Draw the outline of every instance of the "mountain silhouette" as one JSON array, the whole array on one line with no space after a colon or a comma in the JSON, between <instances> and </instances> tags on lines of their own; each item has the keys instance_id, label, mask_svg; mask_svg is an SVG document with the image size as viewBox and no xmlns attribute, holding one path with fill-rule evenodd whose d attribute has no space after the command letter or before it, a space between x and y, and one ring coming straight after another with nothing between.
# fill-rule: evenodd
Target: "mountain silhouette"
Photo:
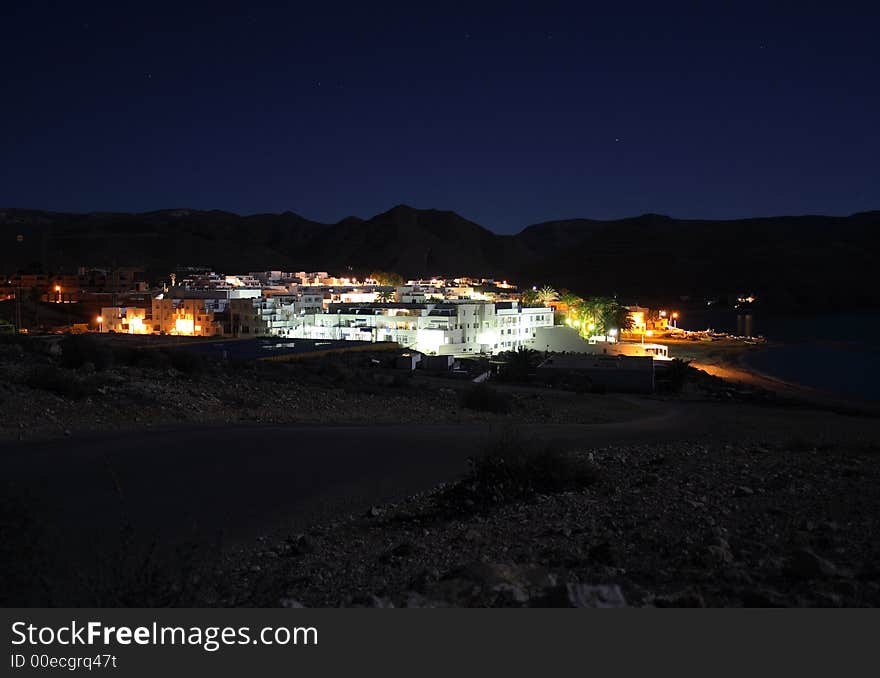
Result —
<instances>
[{"instance_id":1,"label":"mountain silhouette","mask_svg":"<svg viewBox=\"0 0 880 678\"><path fill-rule=\"evenodd\" d=\"M872 270L879 253L874 234L880 226L880 211L862 212L847 217L788 216L719 221L678 219L653 213L619 220L567 219L534 224L513 235L500 235L451 211L398 206L368 219L351 216L336 223L315 222L295 213L240 215L218 210L169 209L143 213L66 213L14 208L0 209L0 272L43 269L71 271L80 266L140 265L159 277L182 265L202 265L229 272L275 269L367 273L375 269L395 271L404 276L463 275L512 279L524 284L548 284L586 294L617 294L641 300L673 296L722 296L748 291L780 306L830 308L877 307Z\"/></svg>"}]
</instances>

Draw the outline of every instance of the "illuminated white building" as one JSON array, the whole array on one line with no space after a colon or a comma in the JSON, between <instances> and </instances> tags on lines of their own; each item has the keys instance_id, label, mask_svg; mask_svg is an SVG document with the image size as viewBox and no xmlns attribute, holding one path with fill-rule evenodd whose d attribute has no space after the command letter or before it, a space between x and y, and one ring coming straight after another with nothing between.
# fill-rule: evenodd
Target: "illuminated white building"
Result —
<instances>
[{"instance_id":1,"label":"illuminated white building","mask_svg":"<svg viewBox=\"0 0 880 678\"><path fill-rule=\"evenodd\" d=\"M130 307L107 307L101 309L101 318L99 325L102 331L129 334L146 334L151 332L151 328L148 329L147 320L148 310L144 308Z\"/></svg>"},{"instance_id":2,"label":"illuminated white building","mask_svg":"<svg viewBox=\"0 0 880 678\"><path fill-rule=\"evenodd\" d=\"M496 353L523 347L536 348L535 335L538 328L553 326L553 311L545 308L523 307L516 302L491 303L487 302L430 302L422 304L389 303L385 304L331 305L326 313L306 314L301 325L297 324L287 336L315 339L391 342L429 354L446 355L465 355L485 353Z\"/></svg>"}]
</instances>

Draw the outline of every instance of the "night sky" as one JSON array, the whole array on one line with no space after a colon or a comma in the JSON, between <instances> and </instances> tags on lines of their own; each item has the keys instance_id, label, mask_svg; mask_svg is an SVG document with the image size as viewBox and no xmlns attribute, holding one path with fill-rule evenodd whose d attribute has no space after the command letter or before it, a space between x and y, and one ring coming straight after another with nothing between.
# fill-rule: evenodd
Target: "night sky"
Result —
<instances>
[{"instance_id":1,"label":"night sky","mask_svg":"<svg viewBox=\"0 0 880 678\"><path fill-rule=\"evenodd\" d=\"M243 3L43 2L2 3L0 53L0 206L76 211L106 210L137 211L174 207L217 208L243 213L291 210L322 222L353 214L368 217L399 203L453 210L498 232L515 232L529 223L563 217L613 218L655 212L689 219L808 213L843 214L880 207L880 11L878 3L669 3L665 2L481 3L291 3L285 8Z\"/></svg>"}]
</instances>

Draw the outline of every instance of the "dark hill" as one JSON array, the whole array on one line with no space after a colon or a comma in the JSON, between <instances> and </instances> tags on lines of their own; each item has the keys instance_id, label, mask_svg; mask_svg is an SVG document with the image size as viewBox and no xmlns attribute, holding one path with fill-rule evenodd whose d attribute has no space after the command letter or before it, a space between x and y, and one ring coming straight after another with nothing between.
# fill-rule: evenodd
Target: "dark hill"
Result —
<instances>
[{"instance_id":1,"label":"dark hill","mask_svg":"<svg viewBox=\"0 0 880 678\"><path fill-rule=\"evenodd\" d=\"M0 272L30 268L73 269L80 265L142 265L156 274L164 274L178 265L200 264L231 272L273 268L365 272L377 268L396 271L405 276L441 274L507 277L529 284L550 284L588 294L617 294L644 300L674 296L718 296L749 291L784 307L878 307L872 270L880 252L872 234L880 227L880 212L865 212L846 217L809 216L760 218L728 221L682 220L652 214L612 221L573 219L531 225L515 236L499 235L450 211L418 209L401 205L366 220L350 216L335 224L318 223L291 212L243 216L216 210L171 209L141 214L113 213L73 214L21 209L0 209Z\"/></svg>"},{"instance_id":2,"label":"dark hill","mask_svg":"<svg viewBox=\"0 0 880 678\"><path fill-rule=\"evenodd\" d=\"M872 234L880 225L880 212L870 212L844 217L811 216L762 218L726 221L678 220L652 215L610 222L552 222L531 227L522 233L533 242L543 242L549 256L555 257L555 267L546 259L524 273L529 280L543 274L556 285L580 290L586 280L592 291L650 298L686 295L721 297L738 292L753 292L779 306L806 308L852 307L860 305L879 306L870 271L880 251Z\"/></svg>"}]
</instances>

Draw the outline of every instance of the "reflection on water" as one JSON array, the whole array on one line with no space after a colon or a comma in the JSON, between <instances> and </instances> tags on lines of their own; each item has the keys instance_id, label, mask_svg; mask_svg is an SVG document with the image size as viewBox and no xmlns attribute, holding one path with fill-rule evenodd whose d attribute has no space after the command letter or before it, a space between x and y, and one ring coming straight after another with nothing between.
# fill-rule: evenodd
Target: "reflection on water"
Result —
<instances>
[{"instance_id":1,"label":"reflection on water","mask_svg":"<svg viewBox=\"0 0 880 678\"><path fill-rule=\"evenodd\" d=\"M754 336L753 321L753 314L738 314L736 317L737 332L735 333L740 336L752 337Z\"/></svg>"},{"instance_id":2,"label":"reflection on water","mask_svg":"<svg viewBox=\"0 0 880 678\"><path fill-rule=\"evenodd\" d=\"M821 344L801 343L768 348L746 356L747 363L761 371L784 380L811 386L837 395L854 396L869 400L880 400L880 363L864 352L843 348L836 348Z\"/></svg>"},{"instance_id":3,"label":"reflection on water","mask_svg":"<svg viewBox=\"0 0 880 678\"><path fill-rule=\"evenodd\" d=\"M690 330L712 329L742 336L766 336L769 340L783 344L747 354L747 361L759 370L780 378L840 394L880 401L880 361L876 357L880 347L880 313L853 314L826 314L810 316L789 316L747 313L707 310L683 314L681 325Z\"/></svg>"}]
</instances>

